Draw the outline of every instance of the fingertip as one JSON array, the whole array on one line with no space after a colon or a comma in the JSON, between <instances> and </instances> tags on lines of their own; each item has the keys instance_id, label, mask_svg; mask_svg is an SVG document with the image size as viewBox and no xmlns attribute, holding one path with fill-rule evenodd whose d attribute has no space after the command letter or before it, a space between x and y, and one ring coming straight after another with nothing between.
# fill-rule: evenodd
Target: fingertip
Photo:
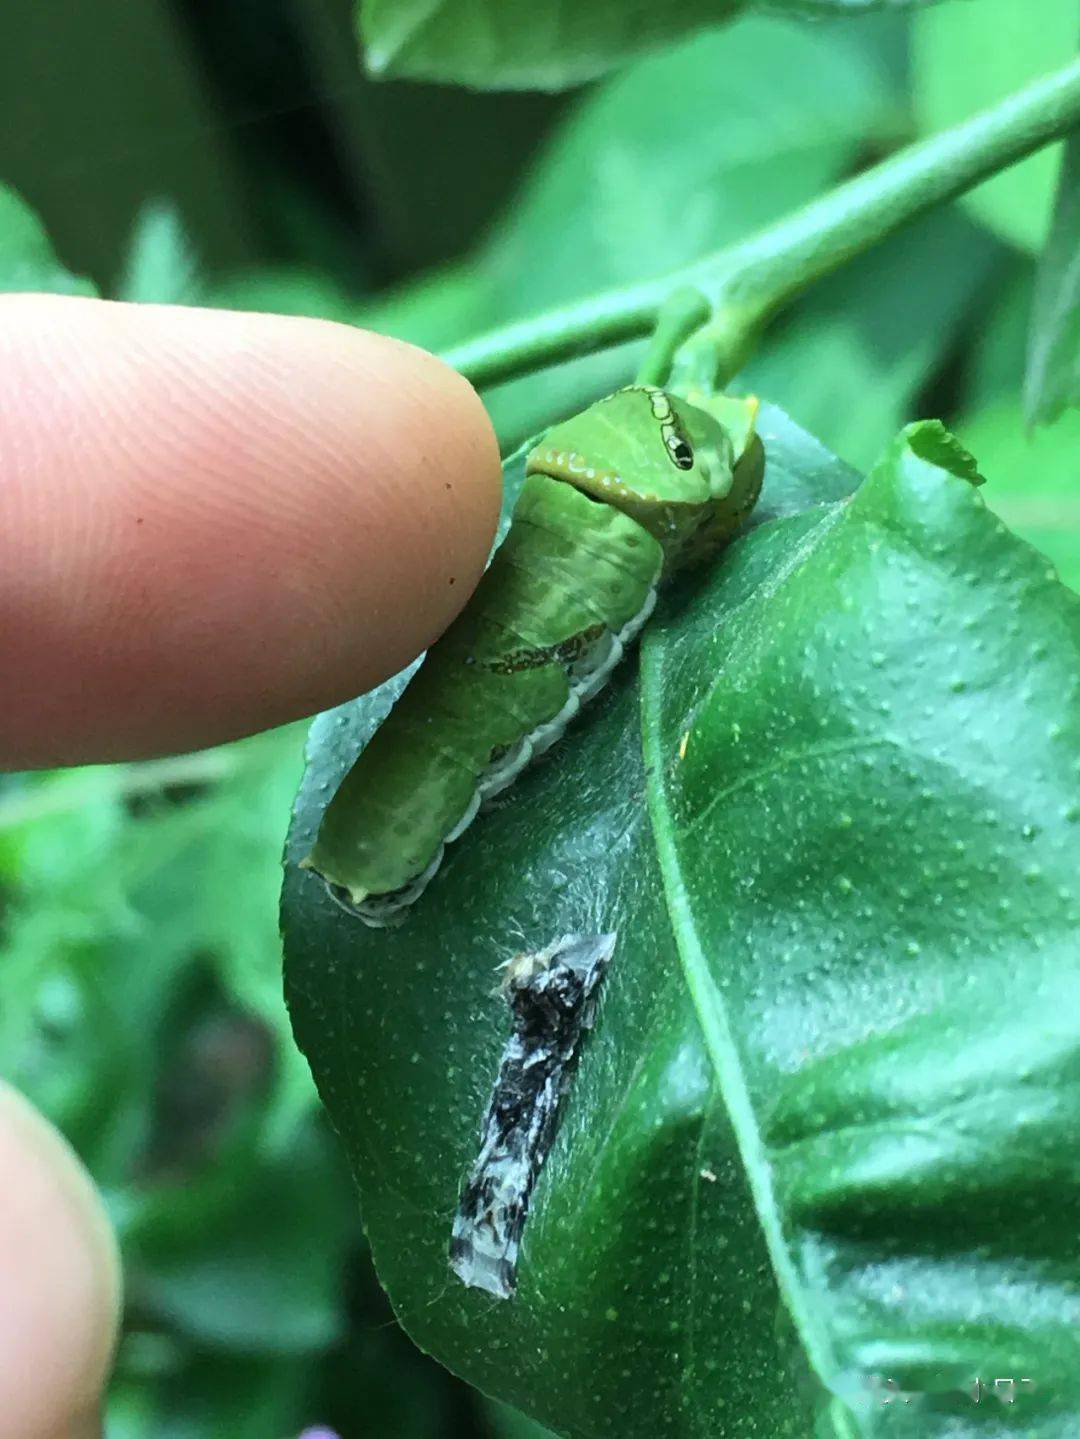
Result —
<instances>
[{"instance_id":1,"label":"fingertip","mask_svg":"<svg viewBox=\"0 0 1080 1439\"><path fill-rule=\"evenodd\" d=\"M84 1168L61 1136L18 1093L0 1081L0 1171L6 1177L0 1193L0 1336L0 1439L63 1439L90 1431L97 1419L117 1333L121 1286L116 1243L99 1198Z\"/></svg>"},{"instance_id":2,"label":"fingertip","mask_svg":"<svg viewBox=\"0 0 1080 1439\"><path fill-rule=\"evenodd\" d=\"M450 623L481 574L499 513L500 471L494 430L472 386L435 358L413 346L347 326L300 318L23 296L0 299L0 386L19 399L0 416L0 672L13 699L0 717L0 744L9 763L28 765L161 753L212 743L309 713L361 692L406 664Z\"/></svg>"}]
</instances>

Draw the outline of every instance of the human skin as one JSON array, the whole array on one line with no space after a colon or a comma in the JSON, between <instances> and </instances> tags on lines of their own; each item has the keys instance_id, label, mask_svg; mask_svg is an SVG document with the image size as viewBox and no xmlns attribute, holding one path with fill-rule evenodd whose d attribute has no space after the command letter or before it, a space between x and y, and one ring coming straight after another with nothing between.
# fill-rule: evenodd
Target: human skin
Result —
<instances>
[{"instance_id":1,"label":"human skin","mask_svg":"<svg viewBox=\"0 0 1080 1439\"><path fill-rule=\"evenodd\" d=\"M348 327L302 319L20 295L0 297L0 748L0 770L124 759L196 748L303 716L367 689L402 667L442 631L466 601L482 570L497 520L500 476L495 436L477 396L463 380L421 350ZM12 1090L0 1090L0 1439L84 1439L100 1433L101 1398L113 1349L121 1289L114 1243L90 1180L60 1136Z\"/></svg>"}]
</instances>

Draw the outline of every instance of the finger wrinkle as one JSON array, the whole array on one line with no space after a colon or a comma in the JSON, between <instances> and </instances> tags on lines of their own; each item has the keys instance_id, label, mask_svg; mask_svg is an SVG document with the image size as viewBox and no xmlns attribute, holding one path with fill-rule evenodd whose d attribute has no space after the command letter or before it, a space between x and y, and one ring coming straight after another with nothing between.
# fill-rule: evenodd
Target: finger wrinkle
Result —
<instances>
[{"instance_id":1,"label":"finger wrinkle","mask_svg":"<svg viewBox=\"0 0 1080 1439\"><path fill-rule=\"evenodd\" d=\"M108 743L145 754L216 739L345 698L405 663L448 622L481 571L495 523L499 471L493 433L471 389L421 351L323 323L51 299L38 329L0 302L0 393L20 394L18 409L0 414L0 673L18 677L20 701L0 722L28 733L57 723L114 726ZM114 721L121 696L129 697L140 713Z\"/></svg>"}]
</instances>

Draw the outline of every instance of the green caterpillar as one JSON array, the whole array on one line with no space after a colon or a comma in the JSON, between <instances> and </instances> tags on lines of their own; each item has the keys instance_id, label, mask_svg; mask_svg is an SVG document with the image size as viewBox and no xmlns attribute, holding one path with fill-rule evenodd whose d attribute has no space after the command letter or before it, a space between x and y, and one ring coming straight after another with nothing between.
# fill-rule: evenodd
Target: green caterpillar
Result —
<instances>
[{"instance_id":1,"label":"green caterpillar","mask_svg":"<svg viewBox=\"0 0 1080 1439\"><path fill-rule=\"evenodd\" d=\"M652 612L658 584L671 573L710 556L731 537L752 508L760 491L764 456L753 431L758 402L724 397L684 399L649 385L625 387L550 430L527 456L526 476L507 535L466 608L432 648L391 712L360 755L327 808L313 850L302 863L322 876L334 896L371 926L391 924L419 897L440 866L445 847L463 834L483 803L505 789L525 766L555 743L582 706L597 694Z\"/></svg>"}]
</instances>

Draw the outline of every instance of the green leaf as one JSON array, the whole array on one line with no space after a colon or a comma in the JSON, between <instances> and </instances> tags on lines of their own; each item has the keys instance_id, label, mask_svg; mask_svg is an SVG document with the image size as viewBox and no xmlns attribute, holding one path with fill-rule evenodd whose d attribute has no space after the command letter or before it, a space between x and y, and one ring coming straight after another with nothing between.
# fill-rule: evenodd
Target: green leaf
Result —
<instances>
[{"instance_id":1,"label":"green leaf","mask_svg":"<svg viewBox=\"0 0 1080 1439\"><path fill-rule=\"evenodd\" d=\"M293 726L197 755L28 776L0 798L0 871L4 886L4 961L0 1001L0 1049L4 1072L71 1137L101 1185L127 1184L146 1136L164 1034L174 1031L174 999L196 966L216 976L225 1001L277 1035L281 1046L263 1116L266 1147L284 1146L315 1098L305 1066L292 1045L280 992L280 947L273 911L288 807L300 768L300 731Z\"/></svg>"},{"instance_id":2,"label":"green leaf","mask_svg":"<svg viewBox=\"0 0 1080 1439\"><path fill-rule=\"evenodd\" d=\"M487 323L515 318L619 284L667 272L798 208L851 166L869 141L886 142L899 126L899 102L870 57L845 32L753 17L636 64L583 101L546 149L520 200L472 268L487 276L492 309ZM499 388L486 397L500 434L508 446L633 377L640 347L631 344Z\"/></svg>"},{"instance_id":3,"label":"green leaf","mask_svg":"<svg viewBox=\"0 0 1080 1439\"><path fill-rule=\"evenodd\" d=\"M168 304L196 303L201 289L197 259L177 206L166 201L150 201L143 205L136 219L123 271L117 286L116 298L134 302Z\"/></svg>"},{"instance_id":4,"label":"green leaf","mask_svg":"<svg viewBox=\"0 0 1080 1439\"><path fill-rule=\"evenodd\" d=\"M886 144L901 125L897 92L858 35L835 26L813 28L773 19L751 18L635 64L582 100L543 150L519 198L487 243L464 263L406 286L359 320L428 347L444 347L482 329L612 286L666 272L801 206L851 166L868 143ZM631 344L498 387L484 395L506 448L632 378L641 348ZM976 241L969 275L979 274L982 248ZM956 294L968 293L963 274Z\"/></svg>"},{"instance_id":5,"label":"green leaf","mask_svg":"<svg viewBox=\"0 0 1080 1439\"><path fill-rule=\"evenodd\" d=\"M335 279L332 273L309 267L260 266L249 270L234 272L215 280L199 293L199 303L232 310L315 317L346 323L363 323L378 328L361 309L361 301Z\"/></svg>"},{"instance_id":6,"label":"green leaf","mask_svg":"<svg viewBox=\"0 0 1080 1439\"><path fill-rule=\"evenodd\" d=\"M720 32L692 39L655 58L640 61L580 101L543 150L521 194L487 245L466 266L430 276L394 296L390 314L402 332L424 324L429 308L460 317L459 324L475 325L480 304L491 324L598 290L675 268L799 207L850 166L867 142L885 143L901 123L896 95L852 36L827 28L812 29L780 20L749 19Z\"/></svg>"},{"instance_id":7,"label":"green leaf","mask_svg":"<svg viewBox=\"0 0 1080 1439\"><path fill-rule=\"evenodd\" d=\"M1070 406L1080 405L1080 135L1074 135L1067 145L1052 229L1039 269L1025 383L1025 407L1032 422L1051 422Z\"/></svg>"},{"instance_id":8,"label":"green leaf","mask_svg":"<svg viewBox=\"0 0 1080 1439\"><path fill-rule=\"evenodd\" d=\"M62 294L93 295L95 291L90 281L70 274L59 261L40 221L13 191L0 184L0 292L49 292Z\"/></svg>"},{"instance_id":9,"label":"green leaf","mask_svg":"<svg viewBox=\"0 0 1080 1439\"><path fill-rule=\"evenodd\" d=\"M1069 61L1076 53L1079 11L1075 0L979 0L975 3L942 4L913 19L913 85L920 126L925 132L942 129L1003 98L1029 81ZM1060 159L1060 146L1054 146L1007 170L972 191L963 201L973 215L1012 243L1032 251L1041 248L1049 224Z\"/></svg>"},{"instance_id":10,"label":"green leaf","mask_svg":"<svg viewBox=\"0 0 1080 1439\"><path fill-rule=\"evenodd\" d=\"M502 319L682 266L798 208L852 164L865 145L894 138L902 120L898 101L876 66L847 31L753 17L720 32L703 35L629 68L582 101L547 149L486 260L496 279Z\"/></svg>"},{"instance_id":11,"label":"green leaf","mask_svg":"<svg viewBox=\"0 0 1080 1439\"><path fill-rule=\"evenodd\" d=\"M1035 1380L1016 1394L1025 1434L1066 1439L1080 1419L1075 1363L1077 1046L1076 867L1080 852L1080 606L1037 554L1008 533L969 483L938 467L955 454L933 426L907 431L848 503L857 477L769 407L761 418L769 464L758 525L712 570L667 599L634 663L565 740L469 832L400 930L370 931L336 908L313 878L289 866L284 903L288 990L296 1033L356 1169L375 1264L404 1325L421 1345L470 1381L566 1435L996 1436L1003 1409L962 1392L977 1377ZM527 1221L517 1296L501 1303L463 1287L446 1266L452 1218L509 1028L496 967L565 933L613 930L618 938L600 1009ZM386 696L328 715L315 726L290 849L305 853L322 807ZM880 1402L887 1381L917 1396L903 1409Z\"/></svg>"},{"instance_id":12,"label":"green leaf","mask_svg":"<svg viewBox=\"0 0 1080 1439\"><path fill-rule=\"evenodd\" d=\"M109 1439L218 1439L227 1434L232 1439L290 1439L298 1433L307 1411L307 1395L311 1385L310 1360L290 1361L281 1356L248 1358L195 1353L186 1358L172 1346L155 1343L155 1335L143 1334L121 1346L117 1374L110 1388L107 1421Z\"/></svg>"},{"instance_id":13,"label":"green leaf","mask_svg":"<svg viewBox=\"0 0 1080 1439\"><path fill-rule=\"evenodd\" d=\"M1027 429L1017 400L1005 398L959 422L956 428L964 443L986 459L983 467L987 476L986 501L1005 522L1055 564L1063 582L1080 593L1080 491L1077 484L1077 456L1080 451L1080 415L1068 412L1056 423L1032 433Z\"/></svg>"},{"instance_id":14,"label":"green leaf","mask_svg":"<svg viewBox=\"0 0 1080 1439\"><path fill-rule=\"evenodd\" d=\"M159 1183L149 1190L123 1234L128 1259L127 1302L132 1312L191 1340L202 1350L290 1354L319 1352L340 1336L344 1315L338 1292L341 1270L358 1228L349 1200L341 1165L323 1131L307 1126L295 1136L288 1155L264 1164L251 1152L239 1152L233 1166L202 1177L202 1183ZM298 1221L304 1224L308 1236L303 1244L295 1243Z\"/></svg>"},{"instance_id":15,"label":"green leaf","mask_svg":"<svg viewBox=\"0 0 1080 1439\"><path fill-rule=\"evenodd\" d=\"M517 0L358 0L360 29L367 66L374 74L466 84L481 89L562 89L595 78L637 56L659 48L684 35L729 20L746 7L746 0L659 0L647 6L628 6L620 0L533 0L529 5ZM859 13L926 2L920 0L774 0L768 8L816 16Z\"/></svg>"},{"instance_id":16,"label":"green leaf","mask_svg":"<svg viewBox=\"0 0 1080 1439\"><path fill-rule=\"evenodd\" d=\"M1005 248L953 207L910 225L814 288L769 338L739 377L741 387L771 398L851 464L865 468L904 421L912 418L926 382L948 360L964 327L976 315Z\"/></svg>"},{"instance_id":17,"label":"green leaf","mask_svg":"<svg viewBox=\"0 0 1080 1439\"><path fill-rule=\"evenodd\" d=\"M1014 253L1011 263L999 272L991 295L968 346L965 361L964 410L976 412L1005 400L1015 400L1023 385L1025 352L1030 328L1034 282L1034 265L1030 258Z\"/></svg>"},{"instance_id":18,"label":"green leaf","mask_svg":"<svg viewBox=\"0 0 1080 1439\"><path fill-rule=\"evenodd\" d=\"M488 1401L486 1408L495 1439L553 1439L552 1432L507 1405L501 1404L496 1401Z\"/></svg>"},{"instance_id":19,"label":"green leaf","mask_svg":"<svg viewBox=\"0 0 1080 1439\"><path fill-rule=\"evenodd\" d=\"M471 258L464 262L446 266L383 294L376 305L363 313L362 322L376 331L397 336L432 350L444 349L492 321L497 311L491 292L491 281L485 266Z\"/></svg>"}]
</instances>

